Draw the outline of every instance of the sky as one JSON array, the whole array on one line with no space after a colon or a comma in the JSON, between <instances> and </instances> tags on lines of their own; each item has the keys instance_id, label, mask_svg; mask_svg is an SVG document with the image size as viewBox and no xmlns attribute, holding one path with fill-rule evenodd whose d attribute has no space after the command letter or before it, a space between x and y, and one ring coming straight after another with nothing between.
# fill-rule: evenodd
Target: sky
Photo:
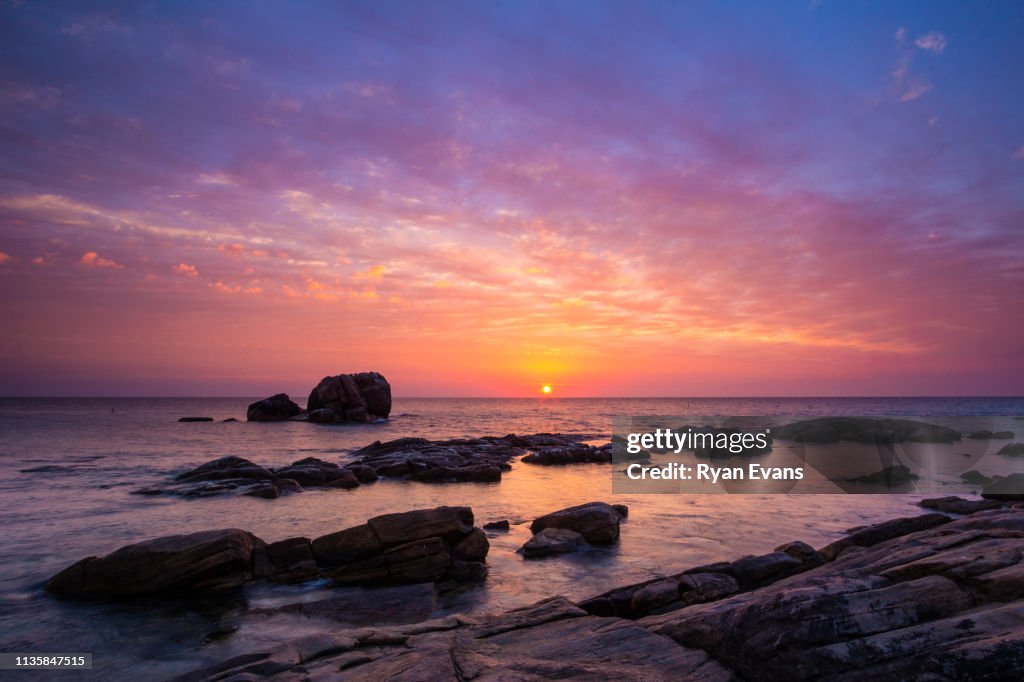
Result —
<instances>
[{"instance_id":1,"label":"sky","mask_svg":"<svg viewBox=\"0 0 1024 682\"><path fill-rule=\"evenodd\" d=\"M554 396L784 396L1021 395L1024 382L1024 6L1019 2L270 2L5 2L0 12L0 395L257 396L283 391L302 396L324 375L377 369L390 379L396 396L534 396L548 383Z\"/></svg>"}]
</instances>

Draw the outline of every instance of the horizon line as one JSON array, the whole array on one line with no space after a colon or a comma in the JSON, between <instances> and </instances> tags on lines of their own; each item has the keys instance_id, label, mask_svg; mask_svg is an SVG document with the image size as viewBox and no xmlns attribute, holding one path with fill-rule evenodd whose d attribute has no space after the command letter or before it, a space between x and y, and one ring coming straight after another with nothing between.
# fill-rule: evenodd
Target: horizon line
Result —
<instances>
[{"instance_id":1,"label":"horizon line","mask_svg":"<svg viewBox=\"0 0 1024 682\"><path fill-rule=\"evenodd\" d=\"M1024 395L1007 394L967 395L947 394L933 395L725 395L685 396L659 395L637 396L612 395L606 396L559 396L548 394L534 395L472 396L443 395L420 396L392 396L392 400L417 400L430 399L453 400L508 400L512 399L533 400L594 400L598 399L641 400L709 400L736 399L812 400L827 399L1009 399L1024 399ZM214 399L261 400L265 398L254 396L234 395L230 396L208 395L56 395L0 395L0 400L23 399L40 399L125 400L130 399L141 400Z\"/></svg>"}]
</instances>

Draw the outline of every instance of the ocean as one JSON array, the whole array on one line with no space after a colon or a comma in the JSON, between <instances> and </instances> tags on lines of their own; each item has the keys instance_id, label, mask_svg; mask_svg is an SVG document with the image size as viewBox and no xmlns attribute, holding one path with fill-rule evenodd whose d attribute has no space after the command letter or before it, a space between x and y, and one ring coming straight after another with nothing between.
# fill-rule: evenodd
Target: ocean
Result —
<instances>
[{"instance_id":1,"label":"ocean","mask_svg":"<svg viewBox=\"0 0 1024 682\"><path fill-rule=\"evenodd\" d=\"M0 500L3 510L0 573L0 652L94 653L92 672L38 673L38 679L162 679L298 633L339 626L304 616L268 612L270 607L340 593L318 583L296 586L255 585L229 600L103 604L58 601L41 590L47 578L84 556L102 555L129 543L163 535L230 527L248 529L268 542L299 535L313 537L359 524L378 514L447 505L472 506L478 525L503 518L513 522L512 531L491 536L490 573L484 584L440 597L434 614L496 612L558 594L578 599L615 587L709 562L769 551L783 542L799 539L819 547L853 526L919 513L920 495L614 495L608 465L544 467L515 463L500 483L427 484L384 480L352 490L310 490L272 500L235 496L192 498L132 495L137 489L163 484L179 472L220 456L238 455L267 466L280 466L309 455L344 464L354 450L375 441L415 435L432 439L546 432L587 434L607 441L614 417L648 415L889 416L974 415L986 428L1023 431L1024 398L664 399L395 399L391 420L381 424L329 426L300 423L245 423L245 407L255 399L9 399L0 399ZM618 546L539 561L525 561L516 551L530 536L527 522L547 512L594 500L626 504L631 508ZM988 471L1020 465L993 455L985 458ZM214 417L214 422L178 423L178 417ZM29 680L34 673L6 673Z\"/></svg>"}]
</instances>

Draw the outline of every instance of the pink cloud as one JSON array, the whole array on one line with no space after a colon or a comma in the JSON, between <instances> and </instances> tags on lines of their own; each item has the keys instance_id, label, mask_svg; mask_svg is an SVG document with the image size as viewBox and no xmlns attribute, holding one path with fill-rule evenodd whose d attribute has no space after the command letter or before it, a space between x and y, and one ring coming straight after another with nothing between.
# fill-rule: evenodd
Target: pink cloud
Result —
<instances>
[{"instance_id":1,"label":"pink cloud","mask_svg":"<svg viewBox=\"0 0 1024 682\"><path fill-rule=\"evenodd\" d=\"M188 277L198 277L199 272L196 266L184 263L179 263L171 268L174 273Z\"/></svg>"},{"instance_id":2,"label":"pink cloud","mask_svg":"<svg viewBox=\"0 0 1024 682\"><path fill-rule=\"evenodd\" d=\"M115 269L124 267L113 260L101 257L95 252L85 252L79 261L80 265L91 268L110 268Z\"/></svg>"}]
</instances>

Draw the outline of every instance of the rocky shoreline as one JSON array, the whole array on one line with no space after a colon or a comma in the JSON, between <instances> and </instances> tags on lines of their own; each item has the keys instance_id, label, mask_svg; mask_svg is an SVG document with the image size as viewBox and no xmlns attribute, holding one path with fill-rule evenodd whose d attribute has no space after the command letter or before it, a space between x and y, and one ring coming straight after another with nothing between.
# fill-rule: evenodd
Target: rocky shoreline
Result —
<instances>
[{"instance_id":1,"label":"rocky shoreline","mask_svg":"<svg viewBox=\"0 0 1024 682\"><path fill-rule=\"evenodd\" d=\"M527 607L483 618L460 615L402 625L339 628L285 642L182 675L177 680L319 680L376 679L405 680L492 679L765 680L868 679L989 680L1018 679L1024 672L1024 502L941 498L920 503L925 507L963 514L957 518L934 512L851 529L844 536L818 550L795 539L766 554L686 569L579 601L554 596ZM252 578L293 582L317 576L345 584L447 583L486 579L487 541L468 508L444 507L389 515L310 541L302 537L268 545L241 530L218 531L223 537L191 538L193 549L182 555L184 541L163 539L124 548L104 558L83 560L51 579L49 590L64 597L76 594L68 586L101 585L76 593L90 598L124 598L126 577L155 581L159 589L178 595L232 589ZM619 505L591 503L538 517L530 528L537 536L552 530L569 530L596 544L616 541L627 510ZM459 562L476 562L484 570L460 573ZM345 609L344 602L304 608ZM191 582L172 581L174 568ZM136 569L148 566L148 578Z\"/></svg>"}]
</instances>

